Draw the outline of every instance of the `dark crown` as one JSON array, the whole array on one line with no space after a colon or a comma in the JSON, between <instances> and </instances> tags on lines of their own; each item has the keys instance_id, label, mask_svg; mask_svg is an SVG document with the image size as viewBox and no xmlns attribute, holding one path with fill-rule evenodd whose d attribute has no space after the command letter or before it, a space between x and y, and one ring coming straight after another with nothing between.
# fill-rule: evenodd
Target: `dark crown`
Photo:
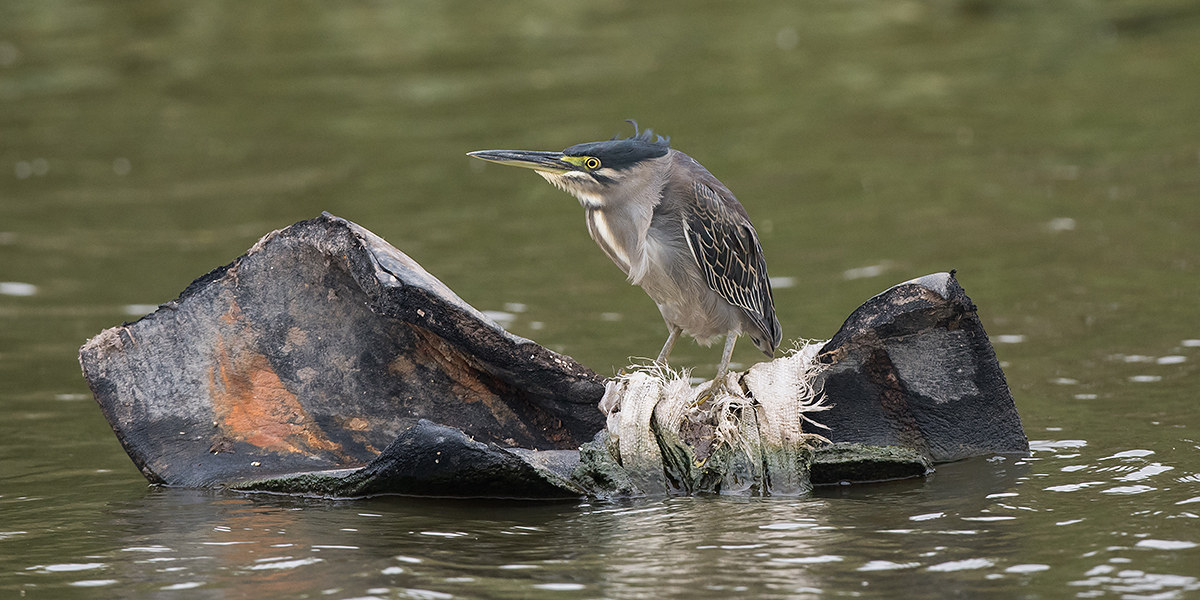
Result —
<instances>
[{"instance_id":1,"label":"dark crown","mask_svg":"<svg viewBox=\"0 0 1200 600\"><path fill-rule=\"evenodd\" d=\"M637 164L645 160L664 156L670 148L669 139L654 134L650 128L639 132L634 122L635 134L629 138L619 139L615 137L611 140L578 144L570 147L562 152L567 156L590 156L599 159L604 167L620 170Z\"/></svg>"}]
</instances>

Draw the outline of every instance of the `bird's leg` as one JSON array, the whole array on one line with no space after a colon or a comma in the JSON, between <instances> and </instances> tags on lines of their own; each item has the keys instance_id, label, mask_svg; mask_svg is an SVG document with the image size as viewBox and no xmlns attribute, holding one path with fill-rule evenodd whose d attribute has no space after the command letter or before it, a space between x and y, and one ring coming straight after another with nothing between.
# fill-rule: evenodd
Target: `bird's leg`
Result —
<instances>
[{"instance_id":1,"label":"bird's leg","mask_svg":"<svg viewBox=\"0 0 1200 600\"><path fill-rule=\"evenodd\" d=\"M729 365L738 336L733 331L727 334L721 361L719 365L717 374L708 389L697 397L695 404L698 405L702 404L711 398L714 399L722 392L729 392L726 383Z\"/></svg>"},{"instance_id":2,"label":"bird's leg","mask_svg":"<svg viewBox=\"0 0 1200 600\"><path fill-rule=\"evenodd\" d=\"M655 361L656 363L664 366L667 364L667 360L672 349L682 331L682 329L676 326L669 325L669 336L658 357Z\"/></svg>"}]
</instances>

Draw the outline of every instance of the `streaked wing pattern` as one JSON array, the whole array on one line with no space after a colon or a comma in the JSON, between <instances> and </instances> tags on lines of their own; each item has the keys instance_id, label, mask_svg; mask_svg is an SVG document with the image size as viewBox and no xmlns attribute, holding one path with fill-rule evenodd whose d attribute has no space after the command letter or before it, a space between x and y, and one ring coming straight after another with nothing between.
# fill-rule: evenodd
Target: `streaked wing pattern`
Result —
<instances>
[{"instance_id":1,"label":"streaked wing pattern","mask_svg":"<svg viewBox=\"0 0 1200 600\"><path fill-rule=\"evenodd\" d=\"M732 304L744 310L756 323L774 348L780 341L775 326L775 315L765 261L758 239L750 223L743 217L727 208L720 194L700 181L693 184L696 203L688 203L683 218L687 241L694 257L705 277L708 286Z\"/></svg>"}]
</instances>

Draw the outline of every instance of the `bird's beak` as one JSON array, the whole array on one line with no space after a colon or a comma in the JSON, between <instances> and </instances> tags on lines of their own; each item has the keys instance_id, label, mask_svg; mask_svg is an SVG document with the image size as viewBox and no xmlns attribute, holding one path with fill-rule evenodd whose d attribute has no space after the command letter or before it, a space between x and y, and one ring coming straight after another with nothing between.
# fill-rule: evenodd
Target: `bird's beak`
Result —
<instances>
[{"instance_id":1,"label":"bird's beak","mask_svg":"<svg viewBox=\"0 0 1200 600\"><path fill-rule=\"evenodd\" d=\"M486 150L467 153L468 155L482 160L496 163L527 168L549 173L558 174L568 172L575 169L575 165L562 160L563 154L558 152L504 150Z\"/></svg>"}]
</instances>

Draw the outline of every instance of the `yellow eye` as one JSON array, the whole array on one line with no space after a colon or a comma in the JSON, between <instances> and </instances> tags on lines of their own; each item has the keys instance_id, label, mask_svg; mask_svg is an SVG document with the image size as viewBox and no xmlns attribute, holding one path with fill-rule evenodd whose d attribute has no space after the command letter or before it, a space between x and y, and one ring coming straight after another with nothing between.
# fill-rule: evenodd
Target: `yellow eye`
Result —
<instances>
[{"instance_id":1,"label":"yellow eye","mask_svg":"<svg viewBox=\"0 0 1200 600\"><path fill-rule=\"evenodd\" d=\"M601 166L601 162L597 158L591 157L587 157L583 162L584 167L589 170L593 170L597 169Z\"/></svg>"}]
</instances>

